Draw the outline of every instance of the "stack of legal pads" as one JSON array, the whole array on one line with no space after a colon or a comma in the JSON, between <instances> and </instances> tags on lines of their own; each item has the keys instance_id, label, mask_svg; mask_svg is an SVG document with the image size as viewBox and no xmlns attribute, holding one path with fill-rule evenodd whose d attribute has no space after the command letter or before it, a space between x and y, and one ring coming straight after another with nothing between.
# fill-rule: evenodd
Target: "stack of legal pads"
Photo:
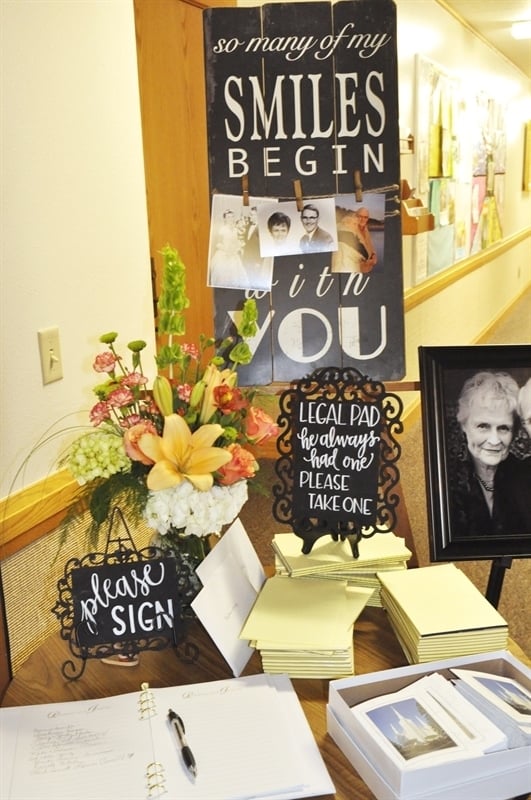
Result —
<instances>
[{"instance_id":1,"label":"stack of legal pads","mask_svg":"<svg viewBox=\"0 0 531 800\"><path fill-rule=\"evenodd\" d=\"M365 606L373 590L362 588L349 588L345 582L323 580L316 578L301 581L282 576L275 575L265 582L241 631L240 638L249 640L250 644L261 652L263 672L272 674L285 673L292 677L331 678L353 674L354 669L353 625L355 621Z\"/></svg>"},{"instance_id":2,"label":"stack of legal pads","mask_svg":"<svg viewBox=\"0 0 531 800\"><path fill-rule=\"evenodd\" d=\"M504 619L461 570L451 563L447 563L397 572L378 573L382 585L381 596L383 607L387 610L389 620L409 662L420 663L441 659L506 649L508 642L508 626Z\"/></svg>"},{"instance_id":3,"label":"stack of legal pads","mask_svg":"<svg viewBox=\"0 0 531 800\"><path fill-rule=\"evenodd\" d=\"M284 533L275 535L272 544L275 555L276 573L294 577L318 577L331 580L346 581L352 586L372 589L367 605L381 607L380 582L376 573L398 570L405 570L412 553L404 544L404 540L391 532L376 534L359 542L359 555L354 559L349 541L335 541L330 537L323 537L316 542L308 556L302 553L302 539L293 533Z\"/></svg>"}]
</instances>

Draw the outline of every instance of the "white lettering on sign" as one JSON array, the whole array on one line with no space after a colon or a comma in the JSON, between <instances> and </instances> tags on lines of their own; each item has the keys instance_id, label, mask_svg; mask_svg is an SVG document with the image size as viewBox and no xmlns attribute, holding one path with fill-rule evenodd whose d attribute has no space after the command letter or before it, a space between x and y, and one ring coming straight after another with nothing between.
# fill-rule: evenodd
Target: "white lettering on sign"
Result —
<instances>
[{"instance_id":1,"label":"white lettering on sign","mask_svg":"<svg viewBox=\"0 0 531 800\"><path fill-rule=\"evenodd\" d=\"M345 402L333 403L322 401L309 401L299 407L299 421L317 424L328 424L332 422L338 425L347 425L351 426L355 424L373 427L380 421L381 413L377 405L373 404L360 404L353 402L343 403Z\"/></svg>"},{"instance_id":2,"label":"white lettering on sign","mask_svg":"<svg viewBox=\"0 0 531 800\"><path fill-rule=\"evenodd\" d=\"M245 138L252 141L331 138L334 131L334 119L322 120L321 105L323 94L321 86L322 74L302 75L277 75L267 108L263 92L261 76L249 76L245 79L234 75L228 77L225 82L224 91L225 104L229 113L225 118L225 130L228 140L236 143ZM359 118L357 109L358 73L336 73L337 89L337 105L339 112L339 125L336 135L341 138L358 138L363 127L369 135L376 137L381 135L385 127L385 107L379 93L384 94L383 73L373 72L369 73L361 90L375 114L373 121L367 111ZM251 94L252 112L251 119L244 114L247 93ZM293 129L286 131L285 118L292 120ZM308 91L302 92L301 87L302 81L309 81ZM302 129L302 119L307 121L307 130Z\"/></svg>"},{"instance_id":3,"label":"white lettering on sign","mask_svg":"<svg viewBox=\"0 0 531 800\"><path fill-rule=\"evenodd\" d=\"M147 601L136 607L132 604L126 605L115 605L111 610L111 617L116 624L112 630L114 635L119 636L126 634L134 634L138 632L147 633L173 626L174 612L172 599L168 597L166 610L159 600L152 603Z\"/></svg>"},{"instance_id":4,"label":"white lettering on sign","mask_svg":"<svg viewBox=\"0 0 531 800\"><path fill-rule=\"evenodd\" d=\"M313 175L317 173L318 167L318 162L312 158L305 159L307 155L315 150L312 146L306 145L296 149L292 162L283 157L282 148L272 146L262 147L263 175L267 177L279 177L293 167L302 175ZM228 178L240 178L249 173L248 154L246 148L236 147L229 147L227 151L227 158ZM373 166L378 173L383 173L385 161L383 143L377 142L376 151L370 143L364 143L361 148L363 155L363 164L364 172L369 175ZM335 157L335 166L331 174L344 174L348 171L343 167L341 155L342 145L331 144L331 148Z\"/></svg>"},{"instance_id":5,"label":"white lettering on sign","mask_svg":"<svg viewBox=\"0 0 531 800\"><path fill-rule=\"evenodd\" d=\"M93 597L80 599L81 620L92 634L97 634L97 624L96 619L100 608L110 608L118 598L126 598L135 599L141 596L148 597L151 589L163 583L165 575L164 562L147 562L140 565L131 566L129 575L122 575L115 580L106 577L100 585L100 577L97 570L92 573L90 583ZM158 566L159 573L155 574Z\"/></svg>"},{"instance_id":6,"label":"white lettering on sign","mask_svg":"<svg viewBox=\"0 0 531 800\"><path fill-rule=\"evenodd\" d=\"M243 52L278 53L284 53L287 61L295 62L311 51L315 59L321 61L328 59L332 56L340 44L347 50L356 50L359 57L363 59L368 59L376 55L381 48L387 46L393 38L387 33L357 31L355 22L347 22L338 34L328 34L319 39L312 35L253 36L247 40L234 37L228 39L220 37L212 47L212 52L216 54L232 53L241 48Z\"/></svg>"}]
</instances>

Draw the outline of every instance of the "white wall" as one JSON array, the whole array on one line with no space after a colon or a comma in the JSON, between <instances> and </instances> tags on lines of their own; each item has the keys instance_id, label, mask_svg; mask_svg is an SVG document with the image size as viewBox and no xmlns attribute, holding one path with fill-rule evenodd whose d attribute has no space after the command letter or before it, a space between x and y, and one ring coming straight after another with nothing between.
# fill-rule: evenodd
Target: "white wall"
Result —
<instances>
[{"instance_id":1,"label":"white wall","mask_svg":"<svg viewBox=\"0 0 531 800\"><path fill-rule=\"evenodd\" d=\"M153 371L154 338L133 5L131 0L1 0L2 49L2 171L0 324L1 384L0 445L0 498L45 476L53 467L61 445L57 441L34 454L13 487L14 473L48 427L63 417L88 408L93 404L92 386L99 382L91 367L100 334L114 329L123 343L140 338L147 340L150 348L144 364ZM64 379L48 385L42 383L36 330L54 325L60 328ZM74 420L71 416L56 425L60 429ZM78 422L86 423L86 413L79 413Z\"/></svg>"}]
</instances>

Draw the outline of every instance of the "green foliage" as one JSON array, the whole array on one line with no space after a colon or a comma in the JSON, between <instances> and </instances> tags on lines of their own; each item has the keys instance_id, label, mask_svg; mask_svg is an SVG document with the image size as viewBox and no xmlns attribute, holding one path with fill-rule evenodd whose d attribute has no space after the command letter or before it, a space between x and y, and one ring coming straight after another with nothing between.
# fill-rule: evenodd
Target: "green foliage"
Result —
<instances>
[{"instance_id":1,"label":"green foliage","mask_svg":"<svg viewBox=\"0 0 531 800\"><path fill-rule=\"evenodd\" d=\"M229 359L236 365L245 365L250 363L252 359L252 354L250 348L246 342L242 341L237 344L230 350L229 355Z\"/></svg>"},{"instance_id":2,"label":"green foliage","mask_svg":"<svg viewBox=\"0 0 531 800\"><path fill-rule=\"evenodd\" d=\"M74 503L70 506L67 513L60 526L60 549L64 544L71 526L86 509L90 511L90 522L86 532L88 546L95 550L100 544L101 527L111 519L112 510L116 506L120 507L127 519L133 523L137 523L143 519L143 511L145 507L148 495L148 491L145 478L149 468L137 462L132 462L132 468L130 472L114 474L108 478L98 480L81 488Z\"/></svg>"},{"instance_id":3,"label":"green foliage","mask_svg":"<svg viewBox=\"0 0 531 800\"><path fill-rule=\"evenodd\" d=\"M185 321L183 313L189 306L189 300L186 294L185 266L176 249L167 244L162 250L164 266L163 270L160 295L158 301L158 328L160 333L170 335L183 335L185 331Z\"/></svg>"},{"instance_id":4,"label":"green foliage","mask_svg":"<svg viewBox=\"0 0 531 800\"><path fill-rule=\"evenodd\" d=\"M109 332L101 335L99 341L102 343L110 345L111 344L117 339L118 335L118 333L113 331L114 332Z\"/></svg>"},{"instance_id":5,"label":"green foliage","mask_svg":"<svg viewBox=\"0 0 531 800\"><path fill-rule=\"evenodd\" d=\"M243 339L255 337L258 329L257 326L258 313L255 299L250 299L245 300L242 312L242 317L237 327L238 333Z\"/></svg>"}]
</instances>

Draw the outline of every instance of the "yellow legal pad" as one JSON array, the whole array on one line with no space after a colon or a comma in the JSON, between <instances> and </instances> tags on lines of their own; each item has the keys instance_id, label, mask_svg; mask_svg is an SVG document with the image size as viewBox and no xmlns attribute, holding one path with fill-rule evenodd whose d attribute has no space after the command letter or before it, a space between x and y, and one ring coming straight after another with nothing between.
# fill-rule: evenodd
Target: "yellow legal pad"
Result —
<instances>
[{"instance_id":1,"label":"yellow legal pad","mask_svg":"<svg viewBox=\"0 0 531 800\"><path fill-rule=\"evenodd\" d=\"M398 570L405 570L412 553L406 546L403 539L390 532L378 533L368 538L360 540L358 545L359 553L358 559L353 557L349 541L335 541L330 537L323 537L314 544L311 552L307 555L302 554L302 539L293 533L282 533L274 536L272 544L275 555L276 573L302 578L310 576L342 581L347 581L349 585L370 588L372 592L367 604L373 606L381 606L380 591L380 582L377 577L377 571Z\"/></svg>"},{"instance_id":2,"label":"yellow legal pad","mask_svg":"<svg viewBox=\"0 0 531 800\"><path fill-rule=\"evenodd\" d=\"M381 599L390 621L410 663L420 663L455 656L461 656L507 648L508 641L508 627L506 621L481 593L465 574L451 563L412 569L402 572L387 572L377 573L382 585Z\"/></svg>"},{"instance_id":3,"label":"yellow legal pad","mask_svg":"<svg viewBox=\"0 0 531 800\"><path fill-rule=\"evenodd\" d=\"M273 548L291 575L297 575L352 570L369 572L376 568L406 564L413 553L404 545L404 540L391 532L375 534L369 538L363 539L358 543L359 555L356 559L352 554L349 541L335 541L330 537L323 537L316 542L308 556L302 553L302 539L293 533L276 534L273 539Z\"/></svg>"},{"instance_id":4,"label":"yellow legal pad","mask_svg":"<svg viewBox=\"0 0 531 800\"><path fill-rule=\"evenodd\" d=\"M310 578L302 581L276 575L265 582L241 631L240 638L248 640L261 654L264 671L275 673L285 672L293 677L328 677L351 674L354 669L353 626L373 591L365 588L351 588L344 582Z\"/></svg>"}]
</instances>

